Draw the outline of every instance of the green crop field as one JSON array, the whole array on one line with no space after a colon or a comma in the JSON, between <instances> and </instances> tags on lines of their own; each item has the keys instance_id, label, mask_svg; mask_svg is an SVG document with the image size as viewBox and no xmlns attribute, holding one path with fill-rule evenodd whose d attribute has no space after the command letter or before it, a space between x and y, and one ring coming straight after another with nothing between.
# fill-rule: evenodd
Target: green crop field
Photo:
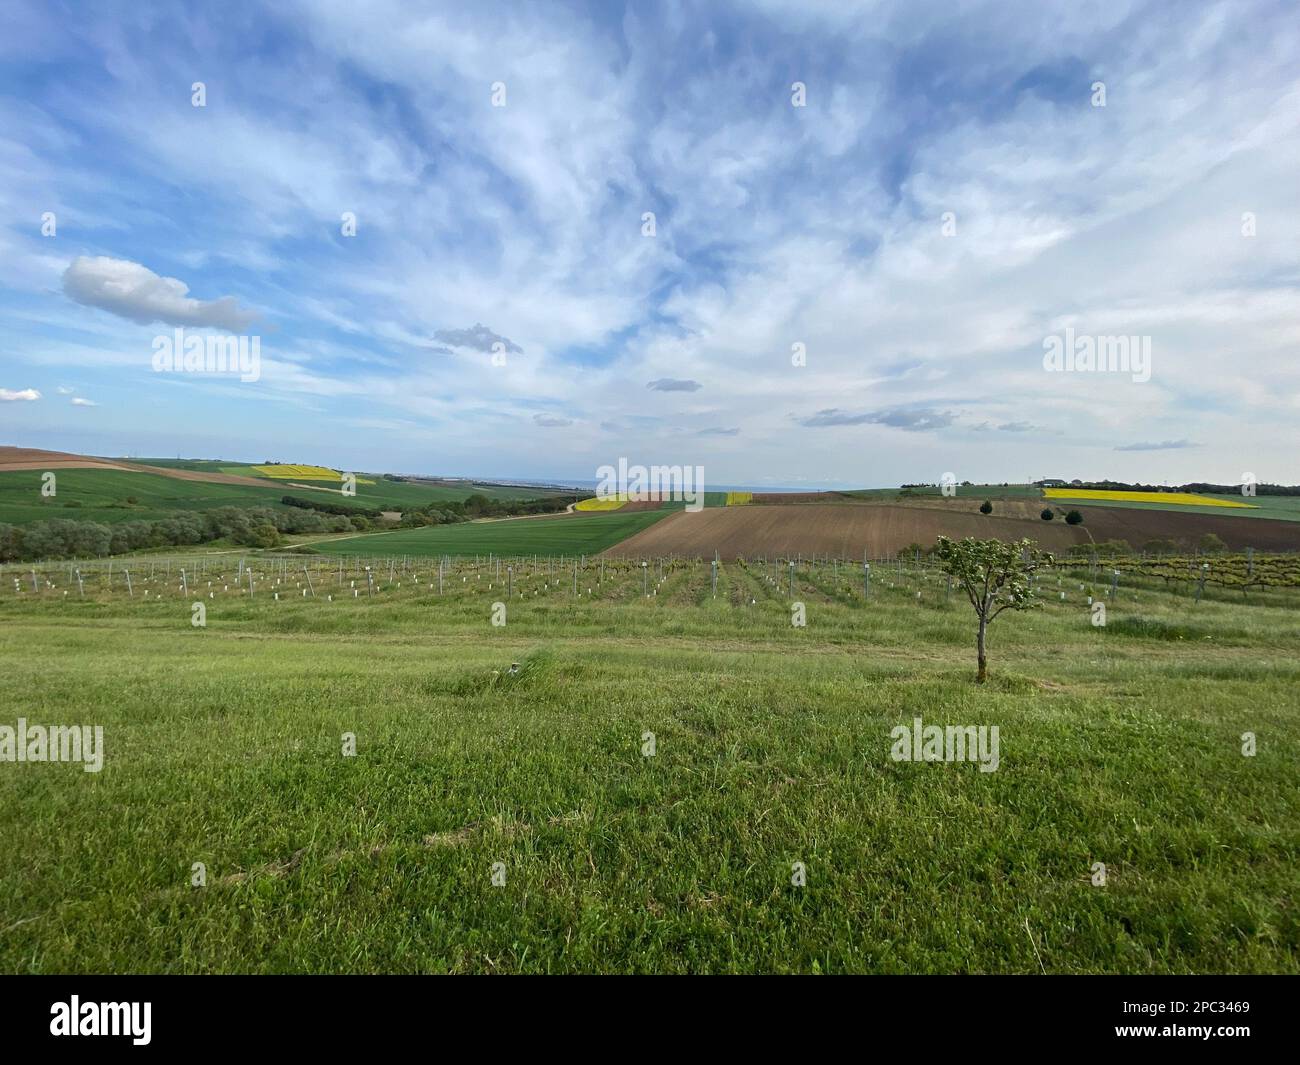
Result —
<instances>
[{"instance_id":1,"label":"green crop field","mask_svg":"<svg viewBox=\"0 0 1300 1065\"><path fill-rule=\"evenodd\" d=\"M617 511L600 513L502 519L408 529L327 540L314 545L315 549L325 553L347 555L403 555L422 556L498 554L541 555L594 555L638 532L666 516L669 511L663 509L624 513Z\"/></svg>"},{"instance_id":2,"label":"green crop field","mask_svg":"<svg viewBox=\"0 0 1300 1065\"><path fill-rule=\"evenodd\" d=\"M1067 497L1055 497L1046 501L1053 506L1061 508L1076 507L1083 508L1136 509L1188 514L1204 514L1220 517L1249 518L1294 521L1300 521L1300 496L1267 496L1247 497L1207 493L1202 493L1211 498L1250 505L1232 507L1122 500L1071 499Z\"/></svg>"},{"instance_id":3,"label":"green crop field","mask_svg":"<svg viewBox=\"0 0 1300 1065\"><path fill-rule=\"evenodd\" d=\"M178 511L191 511L226 506L279 506L280 498L291 490L269 484L266 489L250 486L181 480L163 475L103 469L56 469L56 496L46 499L41 496L42 470L0 471L0 521L13 524L56 519L104 522L163 519Z\"/></svg>"},{"instance_id":4,"label":"green crop field","mask_svg":"<svg viewBox=\"0 0 1300 1065\"><path fill-rule=\"evenodd\" d=\"M445 487L373 478L374 484L358 483L356 496L348 497L338 492L295 487L285 481L265 480L266 487L183 480L160 474L100 469L56 469L56 494L52 499L41 496L42 470L0 471L0 522L16 524L55 519L106 522L164 519L177 511L199 510L224 506L281 508L280 499L287 494L362 509L378 508L399 511L442 501L462 501L476 493L503 500L545 497L556 494L552 491L486 486ZM171 468L207 468L205 463L170 461ZM247 475L247 471L232 467L229 471Z\"/></svg>"},{"instance_id":5,"label":"green crop field","mask_svg":"<svg viewBox=\"0 0 1300 1065\"><path fill-rule=\"evenodd\" d=\"M707 562L585 563L574 596L571 566L518 559L501 626L492 611L507 596L495 564L371 559L373 587L354 558L191 556L93 563L79 588L68 564L0 572L0 722L103 726L103 771L72 764L0 762L0 970L7 972L828 972L1152 973L1300 971L1296 871L1300 853L1300 616L1295 592L1164 591L1161 580L1124 575L1104 629L1091 625L1086 569L1047 574L1041 611L1003 615L991 629L991 682L973 684L973 612L932 570L877 564L865 597L859 566L799 564L791 597L785 566L723 564L715 597ZM927 724L999 727L999 766L893 760L891 730L921 717ZM241 557L254 566L254 593L238 577ZM791 600L805 604L807 627L792 627ZM191 625L197 600L206 604L205 627Z\"/></svg>"}]
</instances>

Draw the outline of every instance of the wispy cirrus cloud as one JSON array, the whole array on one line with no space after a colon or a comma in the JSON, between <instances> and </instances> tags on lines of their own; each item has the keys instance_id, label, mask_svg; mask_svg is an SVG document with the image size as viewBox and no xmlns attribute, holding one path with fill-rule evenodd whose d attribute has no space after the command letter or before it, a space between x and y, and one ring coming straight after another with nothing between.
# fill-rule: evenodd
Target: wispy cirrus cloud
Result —
<instances>
[{"instance_id":1,"label":"wispy cirrus cloud","mask_svg":"<svg viewBox=\"0 0 1300 1065\"><path fill-rule=\"evenodd\" d=\"M953 424L955 417L952 413L926 409L897 409L860 413L856 413L830 408L799 420L799 424L812 428L876 424L916 432L930 431L945 428Z\"/></svg>"},{"instance_id":2,"label":"wispy cirrus cloud","mask_svg":"<svg viewBox=\"0 0 1300 1065\"><path fill-rule=\"evenodd\" d=\"M963 439L971 474L999 481L1022 475L1026 443L1045 474L1208 480L1205 464L1259 470L1297 455L1294 270L1300 215L1293 146L1300 135L1299 25L1281 0L1190 10L1139 0L1103 12L1042 0L956 6L941 19L905 0L880 0L868 17L851 5L688 6L572 3L561 21L533 7L415 7L395 0L245 5L239 25L206 8L88 7L70 36L49 4L16 0L4 10L9 39L46 41L39 54L9 50L0 113L0 339L7 371L46 395L71 374L88 393L127 382L104 415L101 447L221 449L234 438L256 458L288 436L318 462L411 470L433 460L451 472L585 476L611 454L655 453L672 427L720 483L860 478L860 457L829 445L828 427L876 426L872 474L892 482L932 479L939 450ZM151 375L146 351L155 323L242 330L254 312L266 317L262 378L241 404L215 383ZM1078 334L1152 337L1152 381L1043 371L1042 340L1070 326ZM1134 424L1155 441L1177 441L1194 418L1201 447L1130 448ZM239 72L210 82L207 108L190 107L188 88L200 68ZM49 405L10 403L19 429L42 427ZM669 406L675 419L645 421L647 389ZM560 409L575 431L551 432L532 415ZM43 237L31 221L47 209L58 215L58 237ZM1109 107L1091 106L1093 80L1109 85ZM807 84L807 107L791 107L790 81ZM743 433L742 448L699 425ZM359 220L355 237L340 231L343 211ZM489 86L500 81L509 99L494 108ZM1223 373L1225 351L1250 372Z\"/></svg>"},{"instance_id":3,"label":"wispy cirrus cloud","mask_svg":"<svg viewBox=\"0 0 1300 1065\"><path fill-rule=\"evenodd\" d=\"M1136 452L1178 450L1196 448L1200 445L1185 439L1158 442L1139 442L1115 447L1115 451L1128 452Z\"/></svg>"}]
</instances>

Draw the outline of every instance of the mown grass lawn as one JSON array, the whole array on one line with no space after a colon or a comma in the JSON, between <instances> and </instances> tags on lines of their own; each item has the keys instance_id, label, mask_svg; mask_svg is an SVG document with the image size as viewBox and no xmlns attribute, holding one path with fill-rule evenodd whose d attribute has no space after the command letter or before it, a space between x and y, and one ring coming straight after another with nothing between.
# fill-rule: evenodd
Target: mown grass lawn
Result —
<instances>
[{"instance_id":1,"label":"mown grass lawn","mask_svg":"<svg viewBox=\"0 0 1300 1065\"><path fill-rule=\"evenodd\" d=\"M210 599L206 629L192 628L190 600L158 581L149 600L100 591L84 600L0 589L0 721L103 724L107 759L99 775L69 764L0 764L0 970L11 972L548 972L1295 972L1300 970L1300 724L1300 621L1281 596L1257 605L1167 596L1154 589L1112 603L1108 629L1096 630L1069 580L1070 600L1027 616L1004 615L991 630L992 683L975 687L969 606L945 602L938 582L880 572L868 603L824 569L799 577L808 628L791 628L788 602L759 566L724 565L715 600L706 564L667 567L647 600L639 567L587 564L575 602L569 573L521 569L504 628L489 623L502 590L493 570L460 564L437 597L425 572L352 599L351 576L305 600L286 577L282 597ZM927 723L999 725L1001 767L892 762L890 728L919 716ZM194 862L206 864L207 887L190 886ZM792 886L792 863L805 863L807 886ZM1095 862L1107 864L1106 887L1090 883ZM343 733L356 734L356 757L341 755ZM1242 756L1245 731L1256 733L1257 755Z\"/></svg>"}]
</instances>

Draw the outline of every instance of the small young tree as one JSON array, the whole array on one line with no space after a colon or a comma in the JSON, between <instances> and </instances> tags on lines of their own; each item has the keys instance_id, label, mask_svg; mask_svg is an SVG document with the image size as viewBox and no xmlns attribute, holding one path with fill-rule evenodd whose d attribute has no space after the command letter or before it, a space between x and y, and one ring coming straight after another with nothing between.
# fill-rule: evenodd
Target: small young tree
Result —
<instances>
[{"instance_id":1,"label":"small young tree","mask_svg":"<svg viewBox=\"0 0 1300 1065\"><path fill-rule=\"evenodd\" d=\"M1070 510L1065 517L1066 524L1074 525L1083 524L1083 515L1077 510Z\"/></svg>"},{"instance_id":2,"label":"small young tree","mask_svg":"<svg viewBox=\"0 0 1300 1065\"><path fill-rule=\"evenodd\" d=\"M966 593L977 615L977 682L983 683L987 677L986 638L987 627L1004 609L1025 610L1037 605L1037 598L1031 582L1032 576L1041 565L1052 563L1052 555L1040 551L1029 539L1012 542L967 538L957 541L941 536L938 540L935 554L946 572L957 579Z\"/></svg>"},{"instance_id":3,"label":"small young tree","mask_svg":"<svg viewBox=\"0 0 1300 1065\"><path fill-rule=\"evenodd\" d=\"M981 505L979 509L981 513L987 515L992 513L993 507L991 501L985 500Z\"/></svg>"},{"instance_id":4,"label":"small young tree","mask_svg":"<svg viewBox=\"0 0 1300 1065\"><path fill-rule=\"evenodd\" d=\"M1044 508L1040 514L1040 518L1045 521L1052 521L1054 518L1054 511L1050 508Z\"/></svg>"}]
</instances>

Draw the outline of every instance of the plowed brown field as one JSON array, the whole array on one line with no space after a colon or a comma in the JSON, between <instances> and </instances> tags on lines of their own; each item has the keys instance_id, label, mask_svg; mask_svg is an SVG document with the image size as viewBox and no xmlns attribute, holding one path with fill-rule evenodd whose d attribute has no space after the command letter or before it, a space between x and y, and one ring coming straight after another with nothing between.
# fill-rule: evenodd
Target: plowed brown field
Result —
<instances>
[{"instance_id":1,"label":"plowed brown field","mask_svg":"<svg viewBox=\"0 0 1300 1065\"><path fill-rule=\"evenodd\" d=\"M887 556L912 543L931 545L939 535L1008 538L1032 537L1048 549L1061 551L1073 544L1089 542L1086 531L1059 523L1032 522L963 512L893 505L862 505L790 504L786 505L707 508L697 513L676 513L606 551L610 557L659 556L663 555L712 556L715 550L725 559L784 554L829 554L847 558Z\"/></svg>"},{"instance_id":2,"label":"plowed brown field","mask_svg":"<svg viewBox=\"0 0 1300 1065\"><path fill-rule=\"evenodd\" d=\"M1150 539L1169 538L1193 544L1206 532L1214 532L1232 549L1253 548L1276 551L1300 551L1300 523L1116 508L1080 508L1086 517L1084 526L1068 526L1062 521L1046 522L1036 516L1024 518L988 516L957 507L870 504L862 505L792 504L788 505L707 508L695 514L683 512L668 517L604 552L611 557L682 555L711 557L715 550L725 559L790 554L827 554L850 558L889 556L913 543L932 545L938 536L1010 539L1030 538L1049 551L1062 553L1072 545L1122 538L1136 549Z\"/></svg>"},{"instance_id":3,"label":"plowed brown field","mask_svg":"<svg viewBox=\"0 0 1300 1065\"><path fill-rule=\"evenodd\" d=\"M1132 508L1078 507L1096 541L1112 539L1126 540L1135 550L1151 539L1173 539L1194 547L1205 533L1215 533L1232 551L1251 547L1263 551L1300 552L1300 522L1197 513L1183 513Z\"/></svg>"}]
</instances>

